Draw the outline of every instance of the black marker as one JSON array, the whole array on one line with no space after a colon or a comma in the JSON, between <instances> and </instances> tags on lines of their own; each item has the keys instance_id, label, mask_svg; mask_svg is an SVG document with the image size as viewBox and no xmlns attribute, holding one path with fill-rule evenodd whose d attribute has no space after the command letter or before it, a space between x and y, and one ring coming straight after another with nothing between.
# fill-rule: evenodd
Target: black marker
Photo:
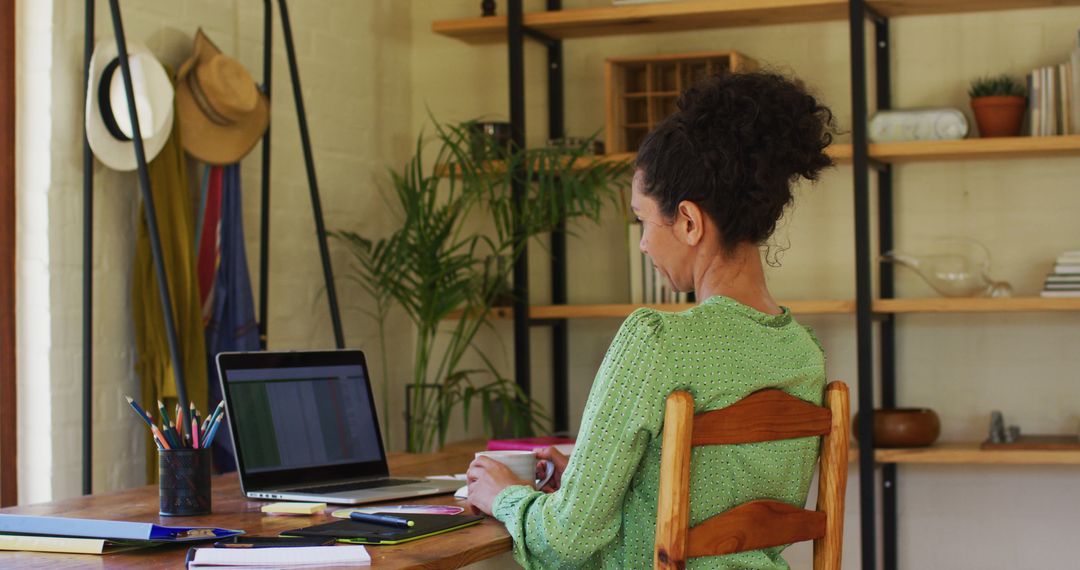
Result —
<instances>
[{"instance_id":1,"label":"black marker","mask_svg":"<svg viewBox=\"0 0 1080 570\"><path fill-rule=\"evenodd\" d=\"M391 515L379 514L372 514L354 511L350 513L350 519L354 521L394 527L399 528L409 528L414 526L415 522L401 517Z\"/></svg>"}]
</instances>

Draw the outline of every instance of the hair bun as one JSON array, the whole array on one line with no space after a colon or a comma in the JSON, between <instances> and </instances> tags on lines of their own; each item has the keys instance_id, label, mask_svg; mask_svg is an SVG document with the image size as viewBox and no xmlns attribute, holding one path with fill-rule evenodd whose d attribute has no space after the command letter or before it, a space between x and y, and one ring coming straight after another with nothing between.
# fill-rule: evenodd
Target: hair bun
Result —
<instances>
[{"instance_id":1,"label":"hair bun","mask_svg":"<svg viewBox=\"0 0 1080 570\"><path fill-rule=\"evenodd\" d=\"M822 170L834 163L825 150L832 140L833 118L832 112L806 91L801 84L774 73L757 72L711 77L698 82L679 96L676 113L661 122L646 138L638 152L637 165L645 174L645 192L657 200L663 213L672 217L679 202L689 200L699 204L720 227L725 247L732 248L742 242L762 243L772 234L784 208L792 201L791 184L799 178L816 180Z\"/></svg>"}]
</instances>

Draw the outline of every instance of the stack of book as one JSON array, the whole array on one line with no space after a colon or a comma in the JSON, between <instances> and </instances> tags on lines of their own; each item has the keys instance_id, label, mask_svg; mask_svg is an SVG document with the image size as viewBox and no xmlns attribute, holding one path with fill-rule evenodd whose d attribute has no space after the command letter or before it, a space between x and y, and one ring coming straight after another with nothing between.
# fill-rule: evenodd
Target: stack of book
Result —
<instances>
[{"instance_id":1,"label":"stack of book","mask_svg":"<svg viewBox=\"0 0 1080 570\"><path fill-rule=\"evenodd\" d=\"M662 304L685 303L693 302L692 294L673 290L667 280L656 270L648 256L641 252L639 246L642 235L642 224L638 222L630 222L628 226L628 245L630 292L630 302L636 304Z\"/></svg>"},{"instance_id":2,"label":"stack of book","mask_svg":"<svg viewBox=\"0 0 1080 570\"><path fill-rule=\"evenodd\" d=\"M1046 136L1080 134L1080 37L1072 52L1069 61L1056 65L1037 68L1027 75L1028 91L1029 95L1028 104L1030 130L1031 136Z\"/></svg>"},{"instance_id":3,"label":"stack of book","mask_svg":"<svg viewBox=\"0 0 1080 570\"><path fill-rule=\"evenodd\" d=\"M1080 250L1065 251L1057 257L1053 272L1047 275L1041 297L1080 297Z\"/></svg>"},{"instance_id":4,"label":"stack of book","mask_svg":"<svg viewBox=\"0 0 1080 570\"><path fill-rule=\"evenodd\" d=\"M106 554L136 548L181 543L191 543L222 539L243 534L245 531L205 527L179 527L163 526L150 523L44 516L0 514L0 550L33 551L84 554Z\"/></svg>"}]
</instances>

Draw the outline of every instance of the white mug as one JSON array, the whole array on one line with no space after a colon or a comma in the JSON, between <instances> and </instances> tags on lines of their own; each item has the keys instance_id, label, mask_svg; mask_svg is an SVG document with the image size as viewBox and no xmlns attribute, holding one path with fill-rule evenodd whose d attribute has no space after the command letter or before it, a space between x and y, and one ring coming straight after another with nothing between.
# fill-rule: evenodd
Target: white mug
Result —
<instances>
[{"instance_id":1,"label":"white mug","mask_svg":"<svg viewBox=\"0 0 1080 570\"><path fill-rule=\"evenodd\" d=\"M543 479L536 479L536 471L537 457L535 452L520 450L497 450L476 452L475 457L487 457L505 465L520 479L533 482L533 488L540 491L551 479L555 470L555 465L550 461L545 461L546 473Z\"/></svg>"}]
</instances>

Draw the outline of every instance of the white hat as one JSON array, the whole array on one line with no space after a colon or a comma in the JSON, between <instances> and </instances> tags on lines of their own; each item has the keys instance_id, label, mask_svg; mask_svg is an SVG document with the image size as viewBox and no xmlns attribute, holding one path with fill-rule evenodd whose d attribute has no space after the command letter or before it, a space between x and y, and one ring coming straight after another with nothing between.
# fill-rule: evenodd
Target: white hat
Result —
<instances>
[{"instance_id":1,"label":"white hat","mask_svg":"<svg viewBox=\"0 0 1080 570\"><path fill-rule=\"evenodd\" d=\"M111 169L122 171L136 170L137 166L132 137L133 133L118 53L118 48L113 37L98 41L91 59L85 111L86 132L90 147L99 160ZM174 116L173 100L174 96L173 86L165 70L144 44L129 40L127 44L135 104L147 163L153 159L164 147L171 132Z\"/></svg>"}]
</instances>

